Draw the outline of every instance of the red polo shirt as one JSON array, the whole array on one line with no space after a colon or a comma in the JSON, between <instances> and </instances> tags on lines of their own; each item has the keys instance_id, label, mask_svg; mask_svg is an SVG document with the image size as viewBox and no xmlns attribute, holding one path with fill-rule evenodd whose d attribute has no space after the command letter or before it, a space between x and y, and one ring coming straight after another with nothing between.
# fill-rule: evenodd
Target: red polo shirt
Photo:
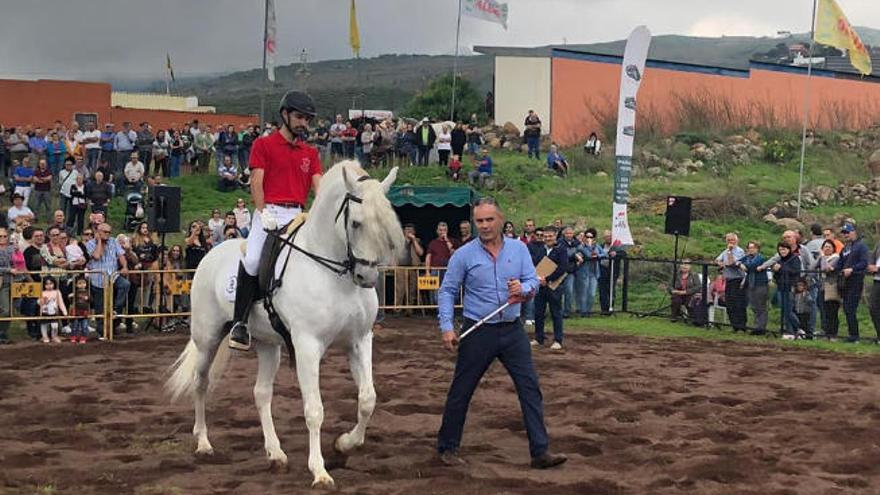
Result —
<instances>
[{"instance_id":1,"label":"red polo shirt","mask_svg":"<svg viewBox=\"0 0 880 495\"><path fill-rule=\"evenodd\" d=\"M317 149L299 140L292 144L285 139L281 132L274 132L268 136L262 137L254 141L249 160L251 169L264 169L263 184L264 202L269 203L288 203L295 202L305 205L310 190L312 186L312 176L323 174Z\"/></svg>"}]
</instances>

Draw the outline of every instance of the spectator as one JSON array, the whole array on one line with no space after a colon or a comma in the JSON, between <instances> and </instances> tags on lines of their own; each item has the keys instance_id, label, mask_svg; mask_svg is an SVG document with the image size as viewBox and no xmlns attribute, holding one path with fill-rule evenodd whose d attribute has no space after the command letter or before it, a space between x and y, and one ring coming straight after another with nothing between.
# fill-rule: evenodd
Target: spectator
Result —
<instances>
[{"instance_id":1,"label":"spectator","mask_svg":"<svg viewBox=\"0 0 880 495\"><path fill-rule=\"evenodd\" d=\"M146 169L149 169L153 158L153 144L155 137L148 122L141 122L141 129L136 134L136 145L138 156L137 161L141 162Z\"/></svg>"},{"instance_id":2,"label":"spectator","mask_svg":"<svg viewBox=\"0 0 880 495\"><path fill-rule=\"evenodd\" d=\"M592 317L592 308L595 298L598 281L600 274L600 262L608 257L604 250L596 241L597 231L591 228L583 233L583 241L579 247L579 252L583 260L575 273L575 283L578 314L582 317Z\"/></svg>"},{"instance_id":3,"label":"spectator","mask_svg":"<svg viewBox=\"0 0 880 495\"><path fill-rule=\"evenodd\" d=\"M335 116L335 122L329 127L330 147L331 159L334 163L340 160L344 157L343 140L343 134L346 129L346 126L340 113Z\"/></svg>"},{"instance_id":4,"label":"spectator","mask_svg":"<svg viewBox=\"0 0 880 495\"><path fill-rule=\"evenodd\" d=\"M123 122L123 129L117 132L114 138L114 148L116 151L116 162L109 162L112 168L113 174L116 176L120 175L127 160L135 150L135 146L137 141L137 135L135 131L131 129L131 122Z\"/></svg>"},{"instance_id":5,"label":"spectator","mask_svg":"<svg viewBox=\"0 0 880 495\"><path fill-rule=\"evenodd\" d=\"M415 166L418 162L417 156L418 152L418 138L412 124L406 123L401 150L402 154L409 160L409 166Z\"/></svg>"},{"instance_id":6,"label":"spectator","mask_svg":"<svg viewBox=\"0 0 880 495\"><path fill-rule=\"evenodd\" d=\"M129 190L139 191L143 188L145 171L145 164L138 160L140 153L131 153L129 162L125 166L124 171L124 186Z\"/></svg>"},{"instance_id":7,"label":"spectator","mask_svg":"<svg viewBox=\"0 0 880 495\"><path fill-rule=\"evenodd\" d=\"M805 278L801 278L796 281L793 299L793 307L801 329L807 329L809 325L809 321L813 302L812 296L808 289L808 283ZM809 340L813 340L813 335L807 331L803 334L799 331L798 333L799 337Z\"/></svg>"},{"instance_id":8,"label":"spectator","mask_svg":"<svg viewBox=\"0 0 880 495\"><path fill-rule=\"evenodd\" d=\"M15 252L15 247L10 244L9 231L5 228L0 227L0 317L7 318L12 317L11 308L11 299L10 288L12 284L15 270L13 266L12 259ZM10 319L0 320L0 345L9 344L8 330L11 323Z\"/></svg>"},{"instance_id":9,"label":"spectator","mask_svg":"<svg viewBox=\"0 0 880 495\"><path fill-rule=\"evenodd\" d=\"M822 313L822 329L825 336L830 341L836 341L839 330L839 311L841 300L838 288L838 275L837 266L839 255L836 251L835 243L831 240L825 239L822 245L822 254L819 259L819 269L821 273L822 285L821 299L823 308ZM875 292L872 287L870 303L870 311L873 322L876 313ZM868 268L869 273L877 273L871 271L871 264ZM878 286L876 275L874 286ZM875 249L875 261L878 253Z\"/></svg>"},{"instance_id":10,"label":"spectator","mask_svg":"<svg viewBox=\"0 0 880 495\"><path fill-rule=\"evenodd\" d=\"M196 269L201 261L207 253L209 248L208 239L199 222L195 221L190 224L188 228L188 234L185 240L186 245L185 256L185 269ZM215 210L216 212L215 218L219 219L219 210Z\"/></svg>"},{"instance_id":11,"label":"spectator","mask_svg":"<svg viewBox=\"0 0 880 495\"><path fill-rule=\"evenodd\" d=\"M23 254L26 269L28 273L26 279L31 282L42 282L42 278L40 274L45 265L45 261L40 252L44 242L44 232L40 229L33 227L28 227L23 230L22 234L26 247ZM25 316L39 316L38 298L25 297L21 299L21 313ZM28 320L26 323L27 333L35 341L41 339L41 333L40 322L37 320Z\"/></svg>"},{"instance_id":12,"label":"spectator","mask_svg":"<svg viewBox=\"0 0 880 495\"><path fill-rule=\"evenodd\" d=\"M603 240L602 249L607 253L608 258L600 261L600 277L598 283L600 306L602 315L610 315L612 311L613 296L615 295L617 282L622 268L622 259L626 257L626 252L624 248L618 244L614 245L612 239L612 232L606 229L603 233Z\"/></svg>"},{"instance_id":13,"label":"spectator","mask_svg":"<svg viewBox=\"0 0 880 495\"><path fill-rule=\"evenodd\" d=\"M85 255L87 251L84 244L73 237L69 236L62 231L60 238L62 243L66 242L64 250L69 270L78 271L85 270L87 262Z\"/></svg>"},{"instance_id":14,"label":"spectator","mask_svg":"<svg viewBox=\"0 0 880 495\"><path fill-rule=\"evenodd\" d=\"M675 279L673 285L669 290L671 297L671 321L675 322L680 320L682 315L682 307L689 308L693 297L698 294L701 289L701 282L698 276L691 272L690 260L684 260L680 266L678 275Z\"/></svg>"},{"instance_id":15,"label":"spectator","mask_svg":"<svg viewBox=\"0 0 880 495\"><path fill-rule=\"evenodd\" d=\"M463 156L465 147L467 143L467 134L465 130L463 122L459 121L455 125L451 132L451 143L452 155Z\"/></svg>"},{"instance_id":16,"label":"spectator","mask_svg":"<svg viewBox=\"0 0 880 495\"><path fill-rule=\"evenodd\" d=\"M800 323L794 311L792 296L793 287L800 277L802 259L792 253L792 248L784 241L777 243L777 256L771 259L775 259L772 269L779 297L783 330L782 338L786 340L794 340L799 335L807 335L800 327Z\"/></svg>"},{"instance_id":17,"label":"spectator","mask_svg":"<svg viewBox=\"0 0 880 495\"><path fill-rule=\"evenodd\" d=\"M405 306L417 304L417 273L415 270L406 268L396 268L394 274L394 306ZM411 223L406 223L403 228L405 244L400 256L396 261L397 267L415 267L421 265L421 259L425 252L422 246L421 240L416 236L415 225Z\"/></svg>"},{"instance_id":18,"label":"spectator","mask_svg":"<svg viewBox=\"0 0 880 495\"><path fill-rule=\"evenodd\" d=\"M28 144L30 151L31 160L38 162L46 159L47 142L45 138L44 132L41 127L37 127L32 136L29 137Z\"/></svg>"},{"instance_id":19,"label":"spectator","mask_svg":"<svg viewBox=\"0 0 880 495\"><path fill-rule=\"evenodd\" d=\"M239 144L238 140L238 136L234 129L234 125L227 125L225 129L219 135L219 139L217 144L222 153L224 164L225 162L225 157L229 157L232 164L234 164L237 157Z\"/></svg>"},{"instance_id":20,"label":"spectator","mask_svg":"<svg viewBox=\"0 0 880 495\"><path fill-rule=\"evenodd\" d=\"M170 143L166 134L165 130L159 130L153 142L153 160L154 164L152 173L156 174L160 174L167 177L169 172L168 168L168 164L170 149Z\"/></svg>"},{"instance_id":21,"label":"spectator","mask_svg":"<svg viewBox=\"0 0 880 495\"><path fill-rule=\"evenodd\" d=\"M755 335L763 335L766 331L768 312L767 304L768 298L768 278L766 272L757 268L765 263L765 258L760 252L761 245L756 241L750 241L747 245L747 255L740 260L739 269L745 273L746 297L754 315L754 327L750 334Z\"/></svg>"},{"instance_id":22,"label":"spectator","mask_svg":"<svg viewBox=\"0 0 880 495\"><path fill-rule=\"evenodd\" d=\"M50 170L53 175L58 175L62 167L63 162L66 157L66 146L64 140L59 137L58 133L53 131L49 136L49 140L47 143L46 153L47 161Z\"/></svg>"},{"instance_id":23,"label":"spectator","mask_svg":"<svg viewBox=\"0 0 880 495\"><path fill-rule=\"evenodd\" d=\"M552 143L547 158L547 168L554 171L560 176L564 177L568 175L569 166L564 156L558 152L558 146Z\"/></svg>"},{"instance_id":24,"label":"spectator","mask_svg":"<svg viewBox=\"0 0 880 495\"><path fill-rule=\"evenodd\" d=\"M417 139L418 161L418 165L425 166L428 164L430 151L433 147L436 140L436 134L427 117L424 117L415 131Z\"/></svg>"},{"instance_id":25,"label":"spectator","mask_svg":"<svg viewBox=\"0 0 880 495\"><path fill-rule=\"evenodd\" d=\"M367 167L371 161L369 157L372 152L374 135L371 124L366 123L363 130L360 135L360 143L362 148L362 152L365 158L361 160L363 166Z\"/></svg>"},{"instance_id":26,"label":"spectator","mask_svg":"<svg viewBox=\"0 0 880 495\"><path fill-rule=\"evenodd\" d=\"M449 260L454 252L459 246L455 239L449 238L448 233L448 226L446 222L438 222L436 229L437 237L429 242L425 259L425 269L427 274L439 277L442 285L442 280L446 270L440 270L432 269L432 267L445 269ZM431 303L437 305L437 291L431 291Z\"/></svg>"},{"instance_id":27,"label":"spectator","mask_svg":"<svg viewBox=\"0 0 880 495\"><path fill-rule=\"evenodd\" d=\"M113 308L116 313L122 313L123 311L130 285L125 276L128 272L127 260L123 249L112 236L112 227L106 223L101 223L94 228L95 237L85 243L89 260L87 267L91 272L90 277L90 293L96 315L102 315L104 310L104 300L103 296L107 283L112 283L113 294L112 298ZM99 317L96 321L100 340L105 339L103 318Z\"/></svg>"},{"instance_id":28,"label":"spectator","mask_svg":"<svg viewBox=\"0 0 880 495\"><path fill-rule=\"evenodd\" d=\"M223 230L223 242L228 240L241 238L240 231L233 225L226 225Z\"/></svg>"},{"instance_id":29,"label":"spectator","mask_svg":"<svg viewBox=\"0 0 880 495\"><path fill-rule=\"evenodd\" d=\"M835 246L835 251L838 255L842 250L844 245L841 241L836 238L834 231L830 228L823 228L823 236L825 240L829 240L833 242Z\"/></svg>"},{"instance_id":30,"label":"spectator","mask_svg":"<svg viewBox=\"0 0 880 495\"><path fill-rule=\"evenodd\" d=\"M806 247L809 251L814 260L818 260L821 255L822 257L822 251L821 247L824 241L822 224L814 223L810 226L811 236L811 240L806 243Z\"/></svg>"},{"instance_id":31,"label":"spectator","mask_svg":"<svg viewBox=\"0 0 880 495\"><path fill-rule=\"evenodd\" d=\"M329 133L329 125L326 120L320 119L318 122L312 135L314 138L313 142L319 152L319 157L325 161L328 153ZM242 164L247 162L238 162Z\"/></svg>"},{"instance_id":32,"label":"spectator","mask_svg":"<svg viewBox=\"0 0 880 495\"><path fill-rule=\"evenodd\" d=\"M238 198L233 212L236 218L236 225L242 234L245 239L248 235L251 224L251 215L243 198Z\"/></svg>"},{"instance_id":33,"label":"spectator","mask_svg":"<svg viewBox=\"0 0 880 495\"><path fill-rule=\"evenodd\" d=\"M869 263L870 254L867 248L860 238L855 226L850 223L846 223L841 230L847 241L841 253L837 264L837 268L843 276L841 280L843 287L841 291L842 304L847 323L849 335L846 342L857 343L860 337L857 312L863 290L865 274Z\"/></svg>"},{"instance_id":34,"label":"spectator","mask_svg":"<svg viewBox=\"0 0 880 495\"><path fill-rule=\"evenodd\" d=\"M527 245L535 240L535 234L536 232L535 223L533 219L530 218L525 220L524 224L524 228L522 236L520 236L520 240Z\"/></svg>"},{"instance_id":35,"label":"spectator","mask_svg":"<svg viewBox=\"0 0 880 495\"><path fill-rule=\"evenodd\" d=\"M69 216L69 211L71 199L71 188L76 181L76 177L80 174L73 167L74 161L68 158L64 160L64 168L58 173L59 193L59 207L63 214Z\"/></svg>"},{"instance_id":36,"label":"spectator","mask_svg":"<svg viewBox=\"0 0 880 495\"><path fill-rule=\"evenodd\" d=\"M94 164L88 164L92 171L96 170L97 163L103 160L111 164L115 164L117 161L117 154L115 150L116 133L113 123L106 123L104 131L100 133L100 155L96 160Z\"/></svg>"},{"instance_id":37,"label":"spectator","mask_svg":"<svg viewBox=\"0 0 880 495\"><path fill-rule=\"evenodd\" d=\"M169 172L168 177L176 177L180 176L180 168L185 156L187 149L187 144L182 138L180 133L175 129L170 130L169 145L170 154L169 163Z\"/></svg>"},{"instance_id":38,"label":"spectator","mask_svg":"<svg viewBox=\"0 0 880 495\"><path fill-rule=\"evenodd\" d=\"M746 292L744 286L744 273L739 269L740 260L745 256L745 252L738 245L738 236L734 233L728 233L725 237L727 246L715 259L717 265L722 268L722 274L725 280L725 300L729 319L734 331L746 331L747 313L747 307Z\"/></svg>"},{"instance_id":39,"label":"spectator","mask_svg":"<svg viewBox=\"0 0 880 495\"><path fill-rule=\"evenodd\" d=\"M473 185L482 188L488 184L491 180L492 175L493 163L488 151L485 148L481 150L481 156L474 162L474 169L469 174L469 182Z\"/></svg>"},{"instance_id":40,"label":"spectator","mask_svg":"<svg viewBox=\"0 0 880 495\"><path fill-rule=\"evenodd\" d=\"M502 231L502 235L507 238L517 239L517 236L515 230L514 224L510 221L505 221L503 225Z\"/></svg>"},{"instance_id":41,"label":"spectator","mask_svg":"<svg viewBox=\"0 0 880 495\"><path fill-rule=\"evenodd\" d=\"M355 150L358 133L357 129L353 127L351 121L345 121L346 128L342 134L343 148L344 148L345 158L350 159L354 159L355 155Z\"/></svg>"},{"instance_id":42,"label":"spectator","mask_svg":"<svg viewBox=\"0 0 880 495\"><path fill-rule=\"evenodd\" d=\"M83 175L77 174L75 178L75 182L70 189L70 196L68 226L75 227L75 231L77 235L83 234L83 227L87 205L86 187Z\"/></svg>"},{"instance_id":43,"label":"spectator","mask_svg":"<svg viewBox=\"0 0 880 495\"><path fill-rule=\"evenodd\" d=\"M42 291L38 302L41 316L51 317L61 315L67 316L67 310L61 293L57 288L54 278L49 275L42 280ZM53 343L61 343L59 336L59 320L41 320L40 324L42 340L43 343L50 343L50 336Z\"/></svg>"},{"instance_id":44,"label":"spectator","mask_svg":"<svg viewBox=\"0 0 880 495\"><path fill-rule=\"evenodd\" d=\"M88 318L91 313L91 297L87 279L83 276L78 276L75 280L74 289L70 298L70 305L71 309L70 314L74 318L71 325L72 330L70 339L71 343L85 344L89 333Z\"/></svg>"},{"instance_id":45,"label":"spectator","mask_svg":"<svg viewBox=\"0 0 880 495\"><path fill-rule=\"evenodd\" d=\"M149 230L149 226L146 222L142 222L136 228L132 238L132 249L137 258L135 269L148 271L159 269L158 265L159 247L158 247L155 234ZM139 300L150 307L154 305L152 298L154 290L153 287L157 280L156 274L141 274L138 285L141 289Z\"/></svg>"},{"instance_id":46,"label":"spectator","mask_svg":"<svg viewBox=\"0 0 880 495\"><path fill-rule=\"evenodd\" d=\"M530 158L534 155L535 159L540 159L539 152L540 147L541 125L541 121L537 114L533 110L529 110L528 114L524 122L524 130L523 134L525 138L528 149L528 157Z\"/></svg>"},{"instance_id":47,"label":"spectator","mask_svg":"<svg viewBox=\"0 0 880 495\"><path fill-rule=\"evenodd\" d=\"M483 140L482 129L478 127L475 123L471 123L466 131L467 139L467 149L471 156L476 156L480 148L483 144Z\"/></svg>"},{"instance_id":48,"label":"spectator","mask_svg":"<svg viewBox=\"0 0 880 495\"><path fill-rule=\"evenodd\" d=\"M218 168L218 190L221 192L228 192L237 190L239 187L239 182L240 174L230 155L223 155L223 163Z\"/></svg>"},{"instance_id":49,"label":"spectator","mask_svg":"<svg viewBox=\"0 0 880 495\"><path fill-rule=\"evenodd\" d=\"M183 248L179 245L173 245L168 252L167 258L167 262L163 261L159 264L174 273L169 276L165 276L163 280L164 287L162 293L166 295L160 304L160 312L165 313L170 312L170 310L177 311L188 309L184 303L184 296L178 294L174 296L175 291L171 289L182 282L187 277L180 271L186 268L185 261L183 255ZM160 260L164 257L164 253L160 253Z\"/></svg>"},{"instance_id":50,"label":"spectator","mask_svg":"<svg viewBox=\"0 0 880 495\"><path fill-rule=\"evenodd\" d=\"M239 166L243 171L248 168L249 158L253 143L259 136L255 131L254 124L246 126L246 130L239 135Z\"/></svg>"},{"instance_id":51,"label":"spectator","mask_svg":"<svg viewBox=\"0 0 880 495\"><path fill-rule=\"evenodd\" d=\"M11 128L5 139L5 144L9 152L10 162L14 164L16 163L20 163L28 153L28 139L21 128Z\"/></svg>"},{"instance_id":52,"label":"spectator","mask_svg":"<svg viewBox=\"0 0 880 495\"><path fill-rule=\"evenodd\" d=\"M104 174L100 171L96 171L94 179L96 179L85 186L85 195L89 202L92 212L97 212L106 213L109 202L113 194L109 183L104 180Z\"/></svg>"},{"instance_id":53,"label":"spectator","mask_svg":"<svg viewBox=\"0 0 880 495\"><path fill-rule=\"evenodd\" d=\"M222 239L223 228L225 223L225 219L221 217L221 213L219 209L213 209L211 218L208 220L207 225L210 235L208 236L211 240L211 242L219 243Z\"/></svg>"},{"instance_id":54,"label":"spectator","mask_svg":"<svg viewBox=\"0 0 880 495\"><path fill-rule=\"evenodd\" d=\"M133 274L129 272L118 278L125 278L129 283L129 287L125 298L124 311L129 315L138 314L139 295L142 295L141 287L144 275L142 274ZM128 267L133 270L141 270L143 268L136 253L132 249L131 239L124 234L119 234L116 238L117 243L122 250ZM119 327L125 330L127 334L132 334L137 327L132 317L130 317L124 319ZM146 307L141 300L140 308Z\"/></svg>"},{"instance_id":55,"label":"spectator","mask_svg":"<svg viewBox=\"0 0 880 495\"><path fill-rule=\"evenodd\" d=\"M441 131L436 140L439 160L439 164L444 167L448 166L448 161L452 148L452 138L449 126L444 124L441 128Z\"/></svg>"},{"instance_id":56,"label":"spectator","mask_svg":"<svg viewBox=\"0 0 880 495\"><path fill-rule=\"evenodd\" d=\"M7 212L8 227L14 229L19 218L23 219L32 224L34 220L34 213L25 205L23 196L19 193L14 193L12 197L12 205Z\"/></svg>"},{"instance_id":57,"label":"spectator","mask_svg":"<svg viewBox=\"0 0 880 495\"><path fill-rule=\"evenodd\" d=\"M459 155L456 154L452 155L452 159L449 163L447 174L453 181L458 182L461 177L461 170L462 166Z\"/></svg>"},{"instance_id":58,"label":"spectator","mask_svg":"<svg viewBox=\"0 0 880 495\"><path fill-rule=\"evenodd\" d=\"M564 245L556 243L557 231L556 227L548 226L543 229L544 246L537 259L538 264L545 256L556 264L556 269L550 274L545 277L538 275L540 286L535 299L535 337L531 342L531 346L543 346L545 338L544 330L547 304L549 304L553 325L554 341L551 346L551 350L562 350L563 336L562 291L561 285L552 290L550 284L566 276L568 268L568 256Z\"/></svg>"},{"instance_id":59,"label":"spectator","mask_svg":"<svg viewBox=\"0 0 880 495\"><path fill-rule=\"evenodd\" d=\"M242 233L237 227L237 220L234 211L227 211L224 217L224 222L221 229L222 231L222 238L214 240L214 245L218 244L227 238L227 232L230 228L234 230L236 235L234 236L237 238L243 237Z\"/></svg>"},{"instance_id":60,"label":"spectator","mask_svg":"<svg viewBox=\"0 0 880 495\"><path fill-rule=\"evenodd\" d=\"M562 238L557 240L557 244L566 251L567 261L566 276L560 287L561 291L563 318L568 318L576 312L575 289L575 273L579 267L585 260L584 255L580 251L581 244L575 237L573 227L567 226L561 230Z\"/></svg>"},{"instance_id":61,"label":"spectator","mask_svg":"<svg viewBox=\"0 0 880 495\"><path fill-rule=\"evenodd\" d=\"M592 132L583 147L585 152L590 155L598 156L601 151L601 142L595 132Z\"/></svg>"},{"instance_id":62,"label":"spectator","mask_svg":"<svg viewBox=\"0 0 880 495\"><path fill-rule=\"evenodd\" d=\"M472 228L471 224L469 220L462 220L459 225L459 240L458 245L459 247L473 240L472 232Z\"/></svg>"},{"instance_id":63,"label":"spectator","mask_svg":"<svg viewBox=\"0 0 880 495\"><path fill-rule=\"evenodd\" d=\"M20 194L23 198L23 204L27 207L29 198L31 194L34 175L35 171L31 166L29 155L22 158L20 165L14 167L14 193ZM14 166L17 162L13 162Z\"/></svg>"}]
</instances>

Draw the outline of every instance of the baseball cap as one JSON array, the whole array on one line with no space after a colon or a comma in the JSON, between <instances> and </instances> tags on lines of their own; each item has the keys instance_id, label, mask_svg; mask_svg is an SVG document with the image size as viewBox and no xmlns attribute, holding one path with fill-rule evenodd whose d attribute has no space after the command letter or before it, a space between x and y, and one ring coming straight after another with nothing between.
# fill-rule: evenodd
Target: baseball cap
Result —
<instances>
[{"instance_id":1,"label":"baseball cap","mask_svg":"<svg viewBox=\"0 0 880 495\"><path fill-rule=\"evenodd\" d=\"M853 232L857 231L854 225L850 223L847 223L843 225L841 229L841 233L845 233L844 234Z\"/></svg>"},{"instance_id":2,"label":"baseball cap","mask_svg":"<svg viewBox=\"0 0 880 495\"><path fill-rule=\"evenodd\" d=\"M24 199L24 196L21 194L16 192L16 193L13 194L12 197L13 200L18 199Z\"/></svg>"}]
</instances>

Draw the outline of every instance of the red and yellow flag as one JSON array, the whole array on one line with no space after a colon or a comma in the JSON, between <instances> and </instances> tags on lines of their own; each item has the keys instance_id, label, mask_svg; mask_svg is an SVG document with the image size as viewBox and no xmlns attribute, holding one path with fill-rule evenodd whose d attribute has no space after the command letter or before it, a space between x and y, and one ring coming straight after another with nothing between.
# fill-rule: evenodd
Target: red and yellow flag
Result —
<instances>
[{"instance_id":1,"label":"red and yellow flag","mask_svg":"<svg viewBox=\"0 0 880 495\"><path fill-rule=\"evenodd\" d=\"M849 55L851 63L861 74L868 75L872 73L872 67L871 58L867 48L851 25L835 0L818 0L814 41L823 44L846 50Z\"/></svg>"}]
</instances>

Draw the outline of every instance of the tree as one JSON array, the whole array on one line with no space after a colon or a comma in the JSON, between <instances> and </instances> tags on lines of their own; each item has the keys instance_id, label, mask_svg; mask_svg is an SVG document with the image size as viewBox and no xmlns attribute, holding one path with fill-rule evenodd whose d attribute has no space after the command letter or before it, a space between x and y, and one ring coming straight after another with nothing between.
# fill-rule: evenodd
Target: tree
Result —
<instances>
[{"instance_id":1,"label":"tree","mask_svg":"<svg viewBox=\"0 0 880 495\"><path fill-rule=\"evenodd\" d=\"M453 78L450 73L433 79L425 90L415 95L406 106L405 114L414 118L428 117L439 120L449 119L452 91ZM456 95L454 120L467 120L472 113L482 117L484 113L482 99L469 81L458 76L456 84Z\"/></svg>"}]
</instances>

